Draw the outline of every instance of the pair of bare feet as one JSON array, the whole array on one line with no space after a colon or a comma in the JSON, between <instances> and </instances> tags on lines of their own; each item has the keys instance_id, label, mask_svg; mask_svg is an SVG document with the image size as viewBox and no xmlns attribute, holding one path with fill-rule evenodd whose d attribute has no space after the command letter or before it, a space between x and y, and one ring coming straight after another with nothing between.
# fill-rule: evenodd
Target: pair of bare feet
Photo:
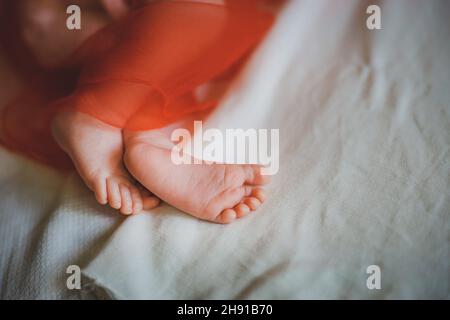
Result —
<instances>
[{"instance_id":1,"label":"pair of bare feet","mask_svg":"<svg viewBox=\"0 0 450 320\"><path fill-rule=\"evenodd\" d=\"M267 183L267 176L260 175L260 167L256 165L192 164L175 165L172 161L169 150L154 146L148 139L146 132L128 132L111 126L83 113L64 111L57 115L53 122L54 137L62 148L69 154L85 183L95 194L97 201L102 204L108 204L126 215L139 213L143 209L151 209L159 204L159 198L187 213L201 219L219 223L229 223L254 211L263 203L266 197L261 185Z\"/></svg>"},{"instance_id":2,"label":"pair of bare feet","mask_svg":"<svg viewBox=\"0 0 450 320\"><path fill-rule=\"evenodd\" d=\"M260 175L260 166L248 165L226 165L220 164L206 165L176 165L172 163L169 150L159 148L153 145L145 132L128 132L102 122L86 114L69 111L61 111L53 120L52 128L55 139L64 151L68 153L84 182L94 193L99 204L107 204L125 214L138 214L141 210L155 208L161 199L178 208L198 218L219 223L229 223L250 213L258 208L265 201L265 195L261 185L267 183L267 177ZM70 1L36 0L21 0L22 24L22 36L40 64L46 67L52 67L62 61L92 33L116 17L124 13L124 0L103 0L99 2L106 10L89 0L75 0L76 4L83 4L85 10L83 30L79 33L67 33L64 28L57 28L66 18L64 5ZM39 42L43 34L48 41Z\"/></svg>"}]
</instances>

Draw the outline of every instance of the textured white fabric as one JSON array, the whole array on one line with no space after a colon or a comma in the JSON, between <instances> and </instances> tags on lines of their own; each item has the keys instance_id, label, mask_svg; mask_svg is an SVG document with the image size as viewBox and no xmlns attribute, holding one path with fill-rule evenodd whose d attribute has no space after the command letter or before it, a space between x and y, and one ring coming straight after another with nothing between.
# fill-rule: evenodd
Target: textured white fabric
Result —
<instances>
[{"instance_id":1,"label":"textured white fabric","mask_svg":"<svg viewBox=\"0 0 450 320\"><path fill-rule=\"evenodd\" d=\"M382 30L370 31L365 26L367 2L356 0L335 1L293 0L282 14L276 26L228 97L210 120L208 126L223 128L280 128L280 171L269 188L270 198L259 212L232 225L222 226L196 220L166 205L141 215L122 219L99 207L75 175L64 176L6 153L1 153L0 194L1 297L77 297L76 293L65 290L65 265L76 263L84 267L84 283L116 298L449 298L450 142L450 4L446 1L381 1ZM366 268L373 263L381 267L381 290L368 290Z\"/></svg>"},{"instance_id":2,"label":"textured white fabric","mask_svg":"<svg viewBox=\"0 0 450 320\"><path fill-rule=\"evenodd\" d=\"M106 208L96 205L91 192L84 187L82 182L76 174L64 175L50 169L9 153L1 149L0 154L0 275L1 286L0 299L80 299L80 292L67 290L66 285L66 268L73 264L81 266L94 257L111 234L120 224L123 219Z\"/></svg>"}]
</instances>

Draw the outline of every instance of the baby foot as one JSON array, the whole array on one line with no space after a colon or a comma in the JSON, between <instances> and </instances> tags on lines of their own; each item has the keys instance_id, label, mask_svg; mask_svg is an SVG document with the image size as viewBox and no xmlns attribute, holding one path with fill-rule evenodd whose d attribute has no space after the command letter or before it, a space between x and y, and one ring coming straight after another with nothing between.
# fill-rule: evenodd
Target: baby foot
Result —
<instances>
[{"instance_id":1,"label":"baby foot","mask_svg":"<svg viewBox=\"0 0 450 320\"><path fill-rule=\"evenodd\" d=\"M124 162L130 173L142 184L163 200L183 211L201 219L219 223L229 223L248 214L256 209L264 202L266 197L264 191L257 185L262 185L268 182L268 177L260 174L260 166L255 165L193 164L187 164L175 165L171 160L170 150L165 149L154 146L146 140L145 132L124 132L125 149Z\"/></svg>"},{"instance_id":2,"label":"baby foot","mask_svg":"<svg viewBox=\"0 0 450 320\"><path fill-rule=\"evenodd\" d=\"M111 126L83 113L68 111L60 111L53 120L52 129L55 139L64 151L68 153L80 175L86 184L95 194L97 201L101 204L108 204L113 208L126 215L139 213L143 209L150 209L159 205L159 199L147 192L139 188L123 166L123 143L122 130Z\"/></svg>"}]
</instances>

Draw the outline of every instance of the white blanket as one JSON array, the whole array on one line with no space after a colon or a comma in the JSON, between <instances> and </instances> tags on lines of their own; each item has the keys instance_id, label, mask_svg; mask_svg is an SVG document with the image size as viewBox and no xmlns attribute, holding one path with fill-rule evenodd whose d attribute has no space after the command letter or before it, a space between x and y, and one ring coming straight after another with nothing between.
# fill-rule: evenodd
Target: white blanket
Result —
<instances>
[{"instance_id":1,"label":"white blanket","mask_svg":"<svg viewBox=\"0 0 450 320\"><path fill-rule=\"evenodd\" d=\"M139 298L173 298L178 299L215 298L344 298L359 299L386 298L449 298L450 216L450 3L446 1L394 0L380 2L382 30L366 29L366 7L372 3L356 0L334 1L292 0L228 97L209 121L208 126L223 128L280 128L280 171L268 189L270 197L258 213L233 224L224 226L196 220L167 205L138 216L121 218L97 204L75 174L65 176L5 152L1 153L0 188L0 273L2 298L77 298L79 293L65 289L65 269L70 263L83 266L83 297ZM366 269L371 265L379 266L381 273L381 289L368 290Z\"/></svg>"}]
</instances>

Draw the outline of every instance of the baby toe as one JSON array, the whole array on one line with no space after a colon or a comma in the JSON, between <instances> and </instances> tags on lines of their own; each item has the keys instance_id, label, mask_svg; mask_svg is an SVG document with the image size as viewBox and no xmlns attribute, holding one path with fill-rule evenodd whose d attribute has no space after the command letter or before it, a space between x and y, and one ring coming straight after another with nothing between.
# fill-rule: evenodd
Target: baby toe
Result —
<instances>
[{"instance_id":1,"label":"baby toe","mask_svg":"<svg viewBox=\"0 0 450 320\"><path fill-rule=\"evenodd\" d=\"M130 189L132 204L132 212L133 214L137 214L141 212L143 208L143 202L142 197L138 189L134 187L131 187Z\"/></svg>"},{"instance_id":2,"label":"baby toe","mask_svg":"<svg viewBox=\"0 0 450 320\"><path fill-rule=\"evenodd\" d=\"M232 208L239 204L245 196L250 196L253 187L244 185L236 188L232 188L225 191L221 193L215 197L209 202L204 211L203 218L207 220L213 221L217 220L217 215L219 212L222 214L226 212L227 214L232 212L226 211L228 208ZM236 212L233 213L236 214Z\"/></svg>"},{"instance_id":3,"label":"baby toe","mask_svg":"<svg viewBox=\"0 0 450 320\"><path fill-rule=\"evenodd\" d=\"M232 209L226 209L217 217L216 222L224 224L228 224L234 221L237 217L237 213Z\"/></svg>"},{"instance_id":4,"label":"baby toe","mask_svg":"<svg viewBox=\"0 0 450 320\"><path fill-rule=\"evenodd\" d=\"M152 209L156 207L160 204L160 199L155 196L145 196L147 197L143 198L143 208L144 210L148 210Z\"/></svg>"},{"instance_id":5,"label":"baby toe","mask_svg":"<svg viewBox=\"0 0 450 320\"><path fill-rule=\"evenodd\" d=\"M97 202L103 205L107 204L108 202L107 194L106 181L105 179L100 179L94 186L94 192Z\"/></svg>"},{"instance_id":6,"label":"baby toe","mask_svg":"<svg viewBox=\"0 0 450 320\"><path fill-rule=\"evenodd\" d=\"M120 209L121 207L121 196L118 184L113 181L109 178L107 178L106 182L107 192L107 196L108 202L111 207L115 209Z\"/></svg>"},{"instance_id":7,"label":"baby toe","mask_svg":"<svg viewBox=\"0 0 450 320\"><path fill-rule=\"evenodd\" d=\"M260 165L247 165L245 170L246 172L246 182L247 184L258 185L262 185L266 184L270 182L270 176L261 174L261 169L264 167Z\"/></svg>"},{"instance_id":8,"label":"baby toe","mask_svg":"<svg viewBox=\"0 0 450 320\"><path fill-rule=\"evenodd\" d=\"M255 188L252 193L252 195L256 198L262 203L266 200L267 196L265 191L261 188Z\"/></svg>"},{"instance_id":9,"label":"baby toe","mask_svg":"<svg viewBox=\"0 0 450 320\"><path fill-rule=\"evenodd\" d=\"M243 202L253 211L257 210L260 206L261 204L261 202L258 198L254 197L246 197Z\"/></svg>"},{"instance_id":10,"label":"baby toe","mask_svg":"<svg viewBox=\"0 0 450 320\"><path fill-rule=\"evenodd\" d=\"M250 208L245 203L241 203L234 208L237 214L237 218L241 218L245 216L250 212Z\"/></svg>"},{"instance_id":11,"label":"baby toe","mask_svg":"<svg viewBox=\"0 0 450 320\"><path fill-rule=\"evenodd\" d=\"M131 194L128 186L122 184L119 186L120 190L121 200L121 205L120 212L126 215L130 215L133 211Z\"/></svg>"}]
</instances>

